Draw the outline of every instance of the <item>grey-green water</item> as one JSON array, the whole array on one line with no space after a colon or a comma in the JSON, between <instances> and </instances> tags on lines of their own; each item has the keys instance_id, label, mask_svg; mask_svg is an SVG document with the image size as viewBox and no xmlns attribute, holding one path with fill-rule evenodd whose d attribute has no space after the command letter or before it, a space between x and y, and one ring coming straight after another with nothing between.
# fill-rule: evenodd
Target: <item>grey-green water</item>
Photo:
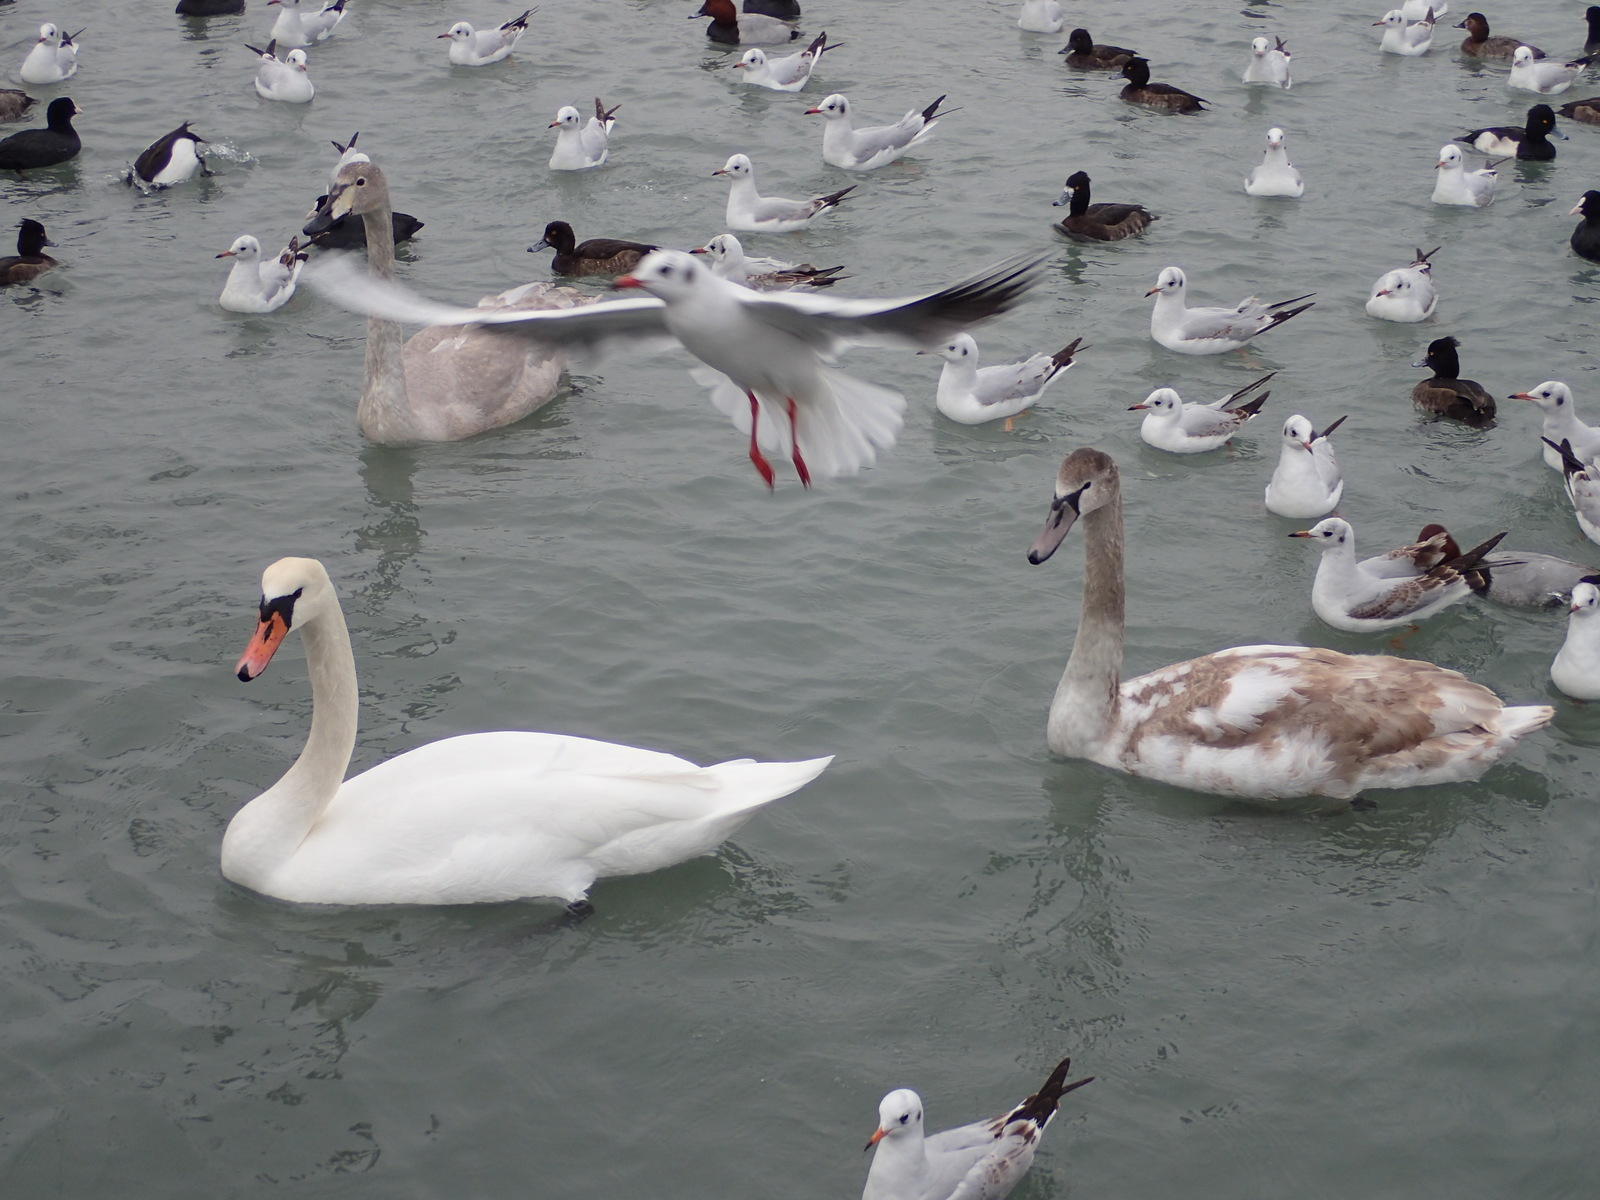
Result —
<instances>
[{"instance_id":1,"label":"grey-green water","mask_svg":"<svg viewBox=\"0 0 1600 1200\"><path fill-rule=\"evenodd\" d=\"M1484 213L1430 205L1434 153L1455 132L1519 118L1530 100L1445 47L1418 61L1377 54L1376 5L1071 4L1099 37L1147 50L1164 78L1212 99L1213 114L1184 120L1124 107L1111 80L1066 71L1055 38L1019 34L1011 3L815 1L805 24L848 43L802 96L739 90L681 3L547 0L515 60L484 71L449 70L436 35L455 20L504 21L513 7L352 0L352 17L311 59L319 97L306 109L257 101L251 56L275 9L190 27L159 3L0 7L4 67L14 72L40 20L88 26L73 95L86 148L74 167L0 184L7 216L43 219L68 266L42 290L0 294L4 406L0 738L0 1188L7 1197L855 1196L880 1094L916 1086L936 1127L1000 1111L1068 1051L1100 1082L1072 1096L1019 1196L1590 1197L1597 1174L1596 709L1572 706L1478 785L1383 794L1373 813L1280 812L1173 791L1046 756L1043 718L1075 624L1082 549L1026 566L1060 456L1088 442L1119 456L1130 504L1130 672L1242 641L1384 647L1322 627L1309 612L1312 553L1260 504L1284 415L1340 416L1348 515L1373 550L1441 517L1461 534L1596 560L1538 454L1534 415L1513 406L1488 433L1419 423L1405 398L1428 339L1461 336L1465 371L1501 395L1559 377L1600 417L1593 353L1600 271L1567 253L1568 209L1600 173L1600 134L1576 128L1553 166L1505 166L1500 200ZM332 140L359 129L403 207L429 222L401 270L423 292L465 300L546 273L523 249L557 216L592 234L697 245L721 228L723 158L749 152L768 191L796 196L844 186L800 110L834 89L875 119L948 95L962 109L914 159L867 177L845 209L798 238L749 238L752 249L847 264L860 294L905 294L1026 246L1052 249L1049 277L1031 304L979 337L990 360L1083 337L1094 347L1015 433L953 426L933 413L930 360L859 351L848 365L913 397L899 445L861 479L767 495L678 356L614 359L522 425L456 445L377 450L354 429L363 324L308 293L266 318L222 313L217 253L243 231L281 245L325 180ZM819 782L755 818L719 856L595 889L596 917L562 928L547 904L333 912L262 902L216 874L223 825L291 761L310 710L297 646L248 689L232 678L265 563L286 552L322 557L344 593L364 689L358 768L442 735L507 726L557 730L717 758L839 756ZM1201 302L1317 291L1319 305L1255 349L1280 374L1266 414L1229 453L1182 461L1144 448L1126 406L1165 382L1207 399L1255 377L1237 358L1180 359L1148 341L1145 290L1166 263L1184 265ZM1429 622L1406 650L1463 670L1519 702L1544 701L1561 618L1467 604ZM1143 241L1083 250L1051 239L1060 180L1082 166L1102 199L1139 199L1163 215ZM220 145L217 179L142 198L114 179L144 144L185 118ZM545 169L554 109L598 95L624 105L606 170L555 179ZM1439 242L1440 316L1420 328L1371 322L1360 307L1375 277ZM1240 182L1276 123L1310 184L1301 203L1247 199ZM1555 54L1578 49L1583 3L1563 0L1490 17ZM1256 32L1285 34L1296 56L1294 90L1272 94L1236 82Z\"/></svg>"}]
</instances>

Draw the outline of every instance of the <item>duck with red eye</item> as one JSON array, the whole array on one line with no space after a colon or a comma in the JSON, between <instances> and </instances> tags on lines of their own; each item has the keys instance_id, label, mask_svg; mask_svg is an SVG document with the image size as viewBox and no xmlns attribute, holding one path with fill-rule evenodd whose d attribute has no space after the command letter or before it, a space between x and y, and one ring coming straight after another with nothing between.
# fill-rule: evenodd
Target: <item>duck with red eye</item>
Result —
<instances>
[{"instance_id":1,"label":"duck with red eye","mask_svg":"<svg viewBox=\"0 0 1600 1200\"><path fill-rule=\"evenodd\" d=\"M747 11L743 14L739 13L732 0L705 0L700 9L688 18L710 17L711 21L706 30L707 36L713 41L727 45L753 45L782 44L798 39L802 35L793 21Z\"/></svg>"}]
</instances>

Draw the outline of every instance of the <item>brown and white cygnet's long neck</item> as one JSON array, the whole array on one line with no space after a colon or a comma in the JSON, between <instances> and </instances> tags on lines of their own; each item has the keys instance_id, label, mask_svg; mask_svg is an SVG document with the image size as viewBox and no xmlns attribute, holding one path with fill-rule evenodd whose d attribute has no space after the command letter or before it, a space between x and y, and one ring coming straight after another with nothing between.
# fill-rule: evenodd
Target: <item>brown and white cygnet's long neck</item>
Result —
<instances>
[{"instance_id":1,"label":"brown and white cygnet's long neck","mask_svg":"<svg viewBox=\"0 0 1600 1200\"><path fill-rule=\"evenodd\" d=\"M397 442L419 440L421 435L409 400L402 357L403 339L399 323L372 314L368 322L363 389L358 406L357 419L365 435L377 442ZM365 177L364 194L356 201L365 229L369 267L374 277L391 282L396 275L391 207L383 174L370 164L352 164L340 172L341 181L347 171Z\"/></svg>"}]
</instances>

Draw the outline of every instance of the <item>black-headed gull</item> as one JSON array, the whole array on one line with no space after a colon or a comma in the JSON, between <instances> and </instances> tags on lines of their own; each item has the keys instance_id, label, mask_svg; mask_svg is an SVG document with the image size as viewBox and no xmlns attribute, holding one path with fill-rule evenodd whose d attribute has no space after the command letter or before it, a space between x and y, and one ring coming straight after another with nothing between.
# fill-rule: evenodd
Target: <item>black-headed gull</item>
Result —
<instances>
[{"instance_id":1,"label":"black-headed gull","mask_svg":"<svg viewBox=\"0 0 1600 1200\"><path fill-rule=\"evenodd\" d=\"M250 46L245 46L258 56L259 62L254 82L255 89L264 99L292 103L308 103L314 98L315 88L308 76L308 58L303 49L291 49L282 61L276 57L277 42L273 40L265 50Z\"/></svg>"},{"instance_id":2,"label":"black-headed gull","mask_svg":"<svg viewBox=\"0 0 1600 1200\"><path fill-rule=\"evenodd\" d=\"M1251 44L1251 59L1242 76L1242 82L1250 84L1268 84L1287 89L1292 86L1291 69L1292 58L1282 38L1255 37Z\"/></svg>"},{"instance_id":3,"label":"black-headed gull","mask_svg":"<svg viewBox=\"0 0 1600 1200\"><path fill-rule=\"evenodd\" d=\"M1380 51L1405 56L1418 56L1426 53L1431 45L1437 15L1431 8L1422 18L1408 21L1400 8L1389 11L1382 19L1372 24L1385 27L1380 44Z\"/></svg>"},{"instance_id":4,"label":"black-headed gull","mask_svg":"<svg viewBox=\"0 0 1600 1200\"><path fill-rule=\"evenodd\" d=\"M1494 169L1499 163L1494 161L1483 168L1469 172L1465 168L1461 150L1452 144L1441 147L1436 168L1437 174L1431 200L1437 204L1484 207L1493 203L1498 172Z\"/></svg>"},{"instance_id":5,"label":"black-headed gull","mask_svg":"<svg viewBox=\"0 0 1600 1200\"><path fill-rule=\"evenodd\" d=\"M1467 144L1487 155L1512 156L1521 160L1548 161L1556 159L1556 147L1548 140L1550 135L1565 138L1556 129L1555 115L1550 106L1540 103L1529 108L1524 127L1489 127L1473 130L1453 140Z\"/></svg>"},{"instance_id":6,"label":"black-headed gull","mask_svg":"<svg viewBox=\"0 0 1600 1200\"><path fill-rule=\"evenodd\" d=\"M1562 94L1585 71L1592 61L1587 55L1564 63L1536 57L1533 48L1524 45L1518 47L1512 56L1512 66L1506 82L1510 88L1548 95Z\"/></svg>"},{"instance_id":7,"label":"black-headed gull","mask_svg":"<svg viewBox=\"0 0 1600 1200\"><path fill-rule=\"evenodd\" d=\"M757 13L739 13L732 0L704 0L703 6L689 18L712 17L706 31L707 36L713 41L727 45L750 45L783 44L798 38L801 34L792 21Z\"/></svg>"},{"instance_id":8,"label":"black-headed gull","mask_svg":"<svg viewBox=\"0 0 1600 1200\"><path fill-rule=\"evenodd\" d=\"M339 153L339 157L330 172L330 186L337 183L339 172L347 165L353 163L368 163L372 160L367 154L356 147L361 132L357 131L351 137L347 143L341 144L335 140L330 142Z\"/></svg>"},{"instance_id":9,"label":"black-headed gull","mask_svg":"<svg viewBox=\"0 0 1600 1200\"><path fill-rule=\"evenodd\" d=\"M874 463L877 451L892 446L902 422L906 400L899 393L856 379L830 364L836 353L853 344L929 347L966 327L1011 309L1038 279L1042 257L1017 257L938 291L909 299L847 300L800 292L761 293L719 278L688 253L661 250L646 256L631 275L618 278L617 287L646 289L651 297L611 301L559 311L488 311L441 306L379 281L344 263L329 263L313 274L314 285L344 305L382 317L439 325L478 325L531 338L578 355L610 343L678 343L708 366L693 375L712 392L712 402L750 436L749 457L770 487L774 476L762 448L791 456L801 480L852 474Z\"/></svg>"},{"instance_id":10,"label":"black-headed gull","mask_svg":"<svg viewBox=\"0 0 1600 1200\"><path fill-rule=\"evenodd\" d=\"M1156 448L1179 454L1201 453L1222 447L1249 421L1258 415L1271 391L1265 391L1247 400L1248 394L1274 377L1275 371L1214 402L1184 402L1173 388L1157 388L1142 402L1129 407L1129 411L1145 411L1140 431L1142 440Z\"/></svg>"},{"instance_id":11,"label":"black-headed gull","mask_svg":"<svg viewBox=\"0 0 1600 1200\"><path fill-rule=\"evenodd\" d=\"M1565 487L1580 528L1590 540L1600 544L1600 462L1580 460L1573 452L1570 443L1564 440L1557 445L1546 440L1561 456Z\"/></svg>"},{"instance_id":12,"label":"black-headed gull","mask_svg":"<svg viewBox=\"0 0 1600 1200\"><path fill-rule=\"evenodd\" d=\"M1527 46L1534 51L1536 58L1545 58L1545 53L1530 44L1514 38L1503 36L1491 36L1489 22L1482 13L1474 12L1453 27L1468 30L1468 36L1463 41L1460 48L1463 53L1481 58L1510 59L1520 46Z\"/></svg>"},{"instance_id":13,"label":"black-headed gull","mask_svg":"<svg viewBox=\"0 0 1600 1200\"><path fill-rule=\"evenodd\" d=\"M23 82L37 85L61 82L76 74L78 48L75 39L83 34L83 28L75 34L66 34L51 23L44 23L40 28L38 40L25 58L19 71L19 77Z\"/></svg>"},{"instance_id":14,"label":"black-headed gull","mask_svg":"<svg viewBox=\"0 0 1600 1200\"><path fill-rule=\"evenodd\" d=\"M1450 335L1431 341L1424 358L1412 366L1430 368L1432 376L1420 382L1412 390L1412 402L1422 411L1480 426L1492 423L1496 414L1496 404L1492 395L1477 381L1460 378L1459 341Z\"/></svg>"},{"instance_id":15,"label":"black-headed gull","mask_svg":"<svg viewBox=\"0 0 1600 1200\"><path fill-rule=\"evenodd\" d=\"M617 276L633 269L646 254L659 248L655 245L610 238L593 238L578 244L572 225L564 221L552 221L547 224L539 242L529 248L529 253L548 248L556 251L551 266L557 274L576 276Z\"/></svg>"},{"instance_id":16,"label":"black-headed gull","mask_svg":"<svg viewBox=\"0 0 1600 1200\"><path fill-rule=\"evenodd\" d=\"M788 232L805 228L815 217L837 205L856 185L850 186L829 194L802 201L776 197L762 197L756 188L751 160L744 154L733 154L712 176L726 176L732 181L724 221L730 229L769 233Z\"/></svg>"},{"instance_id":17,"label":"black-headed gull","mask_svg":"<svg viewBox=\"0 0 1600 1200\"><path fill-rule=\"evenodd\" d=\"M615 123L615 115L621 104L606 110L601 99L596 97L594 101L594 116L582 125L579 111L573 106L562 106L548 128L560 130L548 165L551 170L575 171L600 167L606 162L609 151L609 133Z\"/></svg>"},{"instance_id":18,"label":"black-headed gull","mask_svg":"<svg viewBox=\"0 0 1600 1200\"><path fill-rule=\"evenodd\" d=\"M807 264L798 264L765 257L752 258L747 256L739 239L731 234L720 234L709 240L705 246L691 250L691 254L706 255L712 270L718 277L761 291L785 290L795 287L827 287L839 282L842 266L820 268Z\"/></svg>"},{"instance_id":19,"label":"black-headed gull","mask_svg":"<svg viewBox=\"0 0 1600 1200\"><path fill-rule=\"evenodd\" d=\"M839 49L844 43L828 44L825 30L806 49L795 54L773 57L757 47L749 49L733 67L742 71L742 83L776 90L792 92L801 90L810 79L824 51Z\"/></svg>"},{"instance_id":20,"label":"black-headed gull","mask_svg":"<svg viewBox=\"0 0 1600 1200\"><path fill-rule=\"evenodd\" d=\"M1301 174L1290 162L1285 145L1285 135L1283 129L1274 127L1267 132L1263 162L1251 170L1245 181L1245 192L1251 196L1300 198L1306 187Z\"/></svg>"},{"instance_id":21,"label":"black-headed gull","mask_svg":"<svg viewBox=\"0 0 1600 1200\"><path fill-rule=\"evenodd\" d=\"M234 262L219 300L223 308L240 313L267 313L282 307L293 295L307 255L300 247L299 238L294 238L279 256L263 261L260 243L255 237L245 234L236 239L228 250L218 253L215 258L234 258Z\"/></svg>"},{"instance_id":22,"label":"black-headed gull","mask_svg":"<svg viewBox=\"0 0 1600 1200\"><path fill-rule=\"evenodd\" d=\"M1600 575L1589 575L1574 587L1570 606L1566 636L1550 667L1550 680L1563 693L1575 699L1586 700L1600 700Z\"/></svg>"},{"instance_id":23,"label":"black-headed gull","mask_svg":"<svg viewBox=\"0 0 1600 1200\"><path fill-rule=\"evenodd\" d=\"M129 185L137 179L153 189L159 189L191 179L197 172L207 176L211 174L204 164L199 147L208 142L190 130L190 122L185 122L177 128L164 135L143 151L136 160L127 178Z\"/></svg>"},{"instance_id":24,"label":"black-headed gull","mask_svg":"<svg viewBox=\"0 0 1600 1200\"><path fill-rule=\"evenodd\" d=\"M932 350L921 351L944 359L936 394L936 408L949 419L963 424L974 425L1005 418L1007 430L1011 428L1012 418L1033 406L1052 382L1074 364L1074 355L1080 351L1082 339L1078 338L1052 355L1037 353L1023 361L980 367L977 344L969 334L960 333Z\"/></svg>"},{"instance_id":25,"label":"black-headed gull","mask_svg":"<svg viewBox=\"0 0 1600 1200\"><path fill-rule=\"evenodd\" d=\"M1312 307L1312 303L1298 304L1315 293L1303 295L1284 302L1264 303L1252 296L1233 307L1186 307L1186 276L1179 267L1167 267L1160 272L1156 285L1145 294L1157 296L1151 318L1151 336L1158 343L1175 352L1198 355L1215 354L1241 348L1256 336L1277 326Z\"/></svg>"},{"instance_id":26,"label":"black-headed gull","mask_svg":"<svg viewBox=\"0 0 1600 1200\"><path fill-rule=\"evenodd\" d=\"M1507 398L1529 401L1541 411L1543 418L1542 437L1545 441L1544 458L1547 465L1558 471L1564 469L1559 445L1565 440L1580 462L1600 460L1600 426L1590 426L1579 418L1573 393L1568 385L1561 381L1549 380L1528 391L1513 394Z\"/></svg>"},{"instance_id":27,"label":"black-headed gull","mask_svg":"<svg viewBox=\"0 0 1600 1200\"><path fill-rule=\"evenodd\" d=\"M1059 0L1023 0L1017 24L1023 31L1045 33L1058 33L1065 23L1065 13Z\"/></svg>"},{"instance_id":28,"label":"black-headed gull","mask_svg":"<svg viewBox=\"0 0 1600 1200\"><path fill-rule=\"evenodd\" d=\"M1117 241L1140 234L1152 222L1160 218L1140 205L1108 202L1091 203L1091 181L1087 173L1079 170L1066 179L1062 194L1052 205L1069 207L1069 215L1056 223L1055 228L1074 240L1084 242Z\"/></svg>"},{"instance_id":29,"label":"black-headed gull","mask_svg":"<svg viewBox=\"0 0 1600 1200\"><path fill-rule=\"evenodd\" d=\"M448 50L448 61L454 65L477 67L499 62L509 55L528 30L528 18L538 10L534 6L495 29L476 30L469 22L459 21L445 33L438 35L438 39L448 39L452 43Z\"/></svg>"},{"instance_id":30,"label":"black-headed gull","mask_svg":"<svg viewBox=\"0 0 1600 1200\"><path fill-rule=\"evenodd\" d=\"M1289 416L1283 427L1280 457L1265 492L1265 506L1276 515L1297 519L1309 519L1326 515L1336 508L1342 496L1344 482L1334 449L1329 437L1347 417L1341 416L1319 432L1305 416L1297 414Z\"/></svg>"},{"instance_id":31,"label":"black-headed gull","mask_svg":"<svg viewBox=\"0 0 1600 1200\"><path fill-rule=\"evenodd\" d=\"M806 110L806 115L824 115L823 159L830 164L848 170L865 171L886 165L896 160L912 147L931 137L938 118L953 110L940 113L937 108L946 97L942 95L924 109L908 111L896 124L858 129L853 128L849 101L843 94L832 94L814 108Z\"/></svg>"},{"instance_id":32,"label":"black-headed gull","mask_svg":"<svg viewBox=\"0 0 1600 1200\"><path fill-rule=\"evenodd\" d=\"M0 140L0 170L21 172L30 169L53 166L73 159L81 151L81 140L72 123L72 118L84 112L68 97L56 97L46 109L46 128L24 130Z\"/></svg>"},{"instance_id":33,"label":"black-headed gull","mask_svg":"<svg viewBox=\"0 0 1600 1200\"><path fill-rule=\"evenodd\" d=\"M879 1123L866 1148L876 1148L861 1200L1002 1200L1016 1187L1030 1166L1044 1132L1066 1094L1094 1081L1094 1076L1068 1083L1071 1059L1060 1062L1037 1092L999 1117L925 1135L922 1099L910 1089L898 1089L885 1096L879 1106Z\"/></svg>"},{"instance_id":34,"label":"black-headed gull","mask_svg":"<svg viewBox=\"0 0 1600 1200\"><path fill-rule=\"evenodd\" d=\"M1473 594L1467 575L1506 534L1502 532L1459 557L1438 562L1422 573L1396 573L1404 563L1388 557L1357 561L1352 526L1340 517L1327 517L1309 530L1293 532L1290 537L1310 539L1322 552L1312 591L1312 607L1319 619L1332 627L1354 632L1371 632L1404 625L1423 619Z\"/></svg>"},{"instance_id":35,"label":"black-headed gull","mask_svg":"<svg viewBox=\"0 0 1600 1200\"><path fill-rule=\"evenodd\" d=\"M1374 284L1365 307L1368 314L1376 318L1401 323L1419 322L1434 314L1438 301L1438 290L1431 276L1430 259L1441 247L1424 253L1419 247L1411 265L1384 273Z\"/></svg>"},{"instance_id":36,"label":"black-headed gull","mask_svg":"<svg viewBox=\"0 0 1600 1200\"><path fill-rule=\"evenodd\" d=\"M0 257L0 286L11 286L30 282L39 275L59 265L59 261L43 253L44 247L55 245L47 237L45 228L39 221L24 218L20 223L16 255Z\"/></svg>"},{"instance_id":37,"label":"black-headed gull","mask_svg":"<svg viewBox=\"0 0 1600 1200\"><path fill-rule=\"evenodd\" d=\"M324 6L323 0L267 0L267 5L279 4L281 9L270 34L271 38L288 47L299 48L308 47L329 37L344 17L346 0L337 0Z\"/></svg>"}]
</instances>

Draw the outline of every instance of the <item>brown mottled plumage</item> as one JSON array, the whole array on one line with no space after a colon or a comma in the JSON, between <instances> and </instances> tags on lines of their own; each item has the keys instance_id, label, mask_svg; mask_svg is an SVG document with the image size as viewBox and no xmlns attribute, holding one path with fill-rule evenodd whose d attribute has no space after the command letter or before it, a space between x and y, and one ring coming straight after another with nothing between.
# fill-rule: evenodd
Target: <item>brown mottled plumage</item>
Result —
<instances>
[{"instance_id":1,"label":"brown mottled plumage","mask_svg":"<svg viewBox=\"0 0 1600 1200\"><path fill-rule=\"evenodd\" d=\"M1152 222L1160 218L1138 204L1100 203L1091 204L1090 178L1084 171L1077 171L1067 179L1062 197L1054 203L1070 205L1068 216L1056 224L1055 228L1075 240L1087 242L1114 241L1138 235Z\"/></svg>"},{"instance_id":2,"label":"brown mottled plumage","mask_svg":"<svg viewBox=\"0 0 1600 1200\"><path fill-rule=\"evenodd\" d=\"M572 227L565 221L548 222L540 241L528 249L531 253L547 247L556 250L551 266L557 274L577 276L617 276L630 272L645 255L659 247L619 239L597 238L578 243Z\"/></svg>"}]
</instances>

